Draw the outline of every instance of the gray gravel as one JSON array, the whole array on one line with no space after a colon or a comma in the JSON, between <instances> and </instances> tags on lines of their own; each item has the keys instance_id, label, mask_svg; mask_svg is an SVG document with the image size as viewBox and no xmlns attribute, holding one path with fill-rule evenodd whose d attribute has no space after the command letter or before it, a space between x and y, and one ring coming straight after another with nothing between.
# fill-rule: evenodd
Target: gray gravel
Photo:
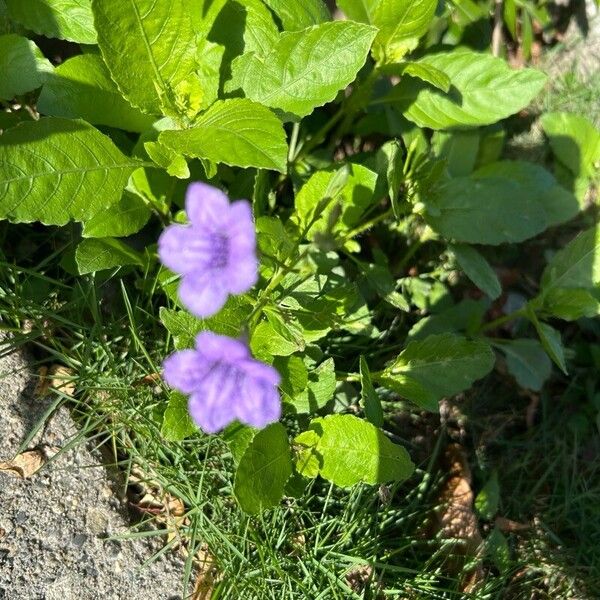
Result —
<instances>
[{"instance_id":1,"label":"gray gravel","mask_svg":"<svg viewBox=\"0 0 600 600\"><path fill-rule=\"evenodd\" d=\"M81 444L57 458L28 480L0 471L0 600L168 600L181 598L183 564L173 556L162 557L147 567L141 567L160 547L160 540L110 541L109 536L126 532L128 527L127 515L97 454ZM20 352L0 359L0 462L12 459L20 444L47 407L47 402L33 397L34 382L31 377L25 356ZM77 434L77 428L66 408L61 408L52 417L44 430L29 444L29 448L44 446L63 446Z\"/></svg>"}]
</instances>

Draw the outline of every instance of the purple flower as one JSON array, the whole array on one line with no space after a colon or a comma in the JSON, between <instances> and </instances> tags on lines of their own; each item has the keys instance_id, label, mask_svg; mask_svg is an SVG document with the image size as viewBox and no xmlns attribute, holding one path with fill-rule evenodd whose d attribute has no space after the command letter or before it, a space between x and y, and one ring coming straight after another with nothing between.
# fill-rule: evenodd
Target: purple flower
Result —
<instances>
[{"instance_id":1,"label":"purple flower","mask_svg":"<svg viewBox=\"0 0 600 600\"><path fill-rule=\"evenodd\" d=\"M256 236L250 203L244 200L229 203L227 196L218 189L203 183L193 183L188 188L186 196L186 210L190 225L172 225L166 228L159 239L158 250L161 262L171 270L182 275L182 282L179 288L179 296L183 304L196 316L205 318L215 314L222 308L230 294L240 294L246 292L258 281L258 263L256 255Z\"/></svg>"},{"instance_id":2,"label":"purple flower","mask_svg":"<svg viewBox=\"0 0 600 600\"><path fill-rule=\"evenodd\" d=\"M217 433L234 419L260 429L280 418L281 404L278 389L280 377L276 369L252 358L247 345L240 341L205 330L197 336L195 349L177 351L164 361L164 378L170 386L189 396L189 411L194 421L207 433Z\"/></svg>"}]
</instances>

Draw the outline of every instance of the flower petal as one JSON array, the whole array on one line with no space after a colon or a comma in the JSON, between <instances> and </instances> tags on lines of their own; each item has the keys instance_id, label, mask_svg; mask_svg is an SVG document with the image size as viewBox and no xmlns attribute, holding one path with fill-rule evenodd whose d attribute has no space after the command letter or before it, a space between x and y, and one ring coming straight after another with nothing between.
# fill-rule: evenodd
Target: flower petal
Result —
<instances>
[{"instance_id":1,"label":"flower petal","mask_svg":"<svg viewBox=\"0 0 600 600\"><path fill-rule=\"evenodd\" d=\"M207 433L217 433L225 427L232 421L235 420L235 416L231 414L231 410L223 405L208 405L205 400L204 393L195 393L190 398L188 404L188 410L193 420L201 429Z\"/></svg>"},{"instance_id":2,"label":"flower petal","mask_svg":"<svg viewBox=\"0 0 600 600\"><path fill-rule=\"evenodd\" d=\"M227 197L224 192L215 187L202 182L197 182L189 185L186 194L186 211L188 218L195 226L204 227L210 230L211 232L221 228L222 224L227 222L229 214L230 205Z\"/></svg>"},{"instance_id":3,"label":"flower petal","mask_svg":"<svg viewBox=\"0 0 600 600\"><path fill-rule=\"evenodd\" d=\"M158 251L161 262L167 267L177 273L184 274L210 267L214 259L214 236L208 232L204 232L200 228L180 225L171 225L164 230L158 241Z\"/></svg>"},{"instance_id":4,"label":"flower petal","mask_svg":"<svg viewBox=\"0 0 600 600\"><path fill-rule=\"evenodd\" d=\"M197 317L202 318L207 318L217 313L224 305L228 296L228 289L221 271L207 269L203 271L196 271L185 275L178 291L179 297L184 306Z\"/></svg>"},{"instance_id":5,"label":"flower petal","mask_svg":"<svg viewBox=\"0 0 600 600\"><path fill-rule=\"evenodd\" d=\"M242 341L208 331L203 331L198 334L196 338L196 345L197 351L203 355L209 361L231 363L251 358L248 346Z\"/></svg>"},{"instance_id":6,"label":"flower petal","mask_svg":"<svg viewBox=\"0 0 600 600\"><path fill-rule=\"evenodd\" d=\"M247 424L258 428L262 428L269 424L278 420L281 415L281 402L279 394L276 388L248 377L244 379L237 398L235 407L235 411L239 420Z\"/></svg>"},{"instance_id":7,"label":"flower petal","mask_svg":"<svg viewBox=\"0 0 600 600\"><path fill-rule=\"evenodd\" d=\"M186 394L190 394L200 387L210 365L202 355L193 350L184 350L173 353L163 361L164 378L168 385Z\"/></svg>"},{"instance_id":8,"label":"flower petal","mask_svg":"<svg viewBox=\"0 0 600 600\"><path fill-rule=\"evenodd\" d=\"M252 209L250 203L244 199L231 204L229 214L229 222L227 230L230 240L230 246L233 253L240 254L250 252L255 253L256 249L256 233L255 226L252 215Z\"/></svg>"},{"instance_id":9,"label":"flower petal","mask_svg":"<svg viewBox=\"0 0 600 600\"><path fill-rule=\"evenodd\" d=\"M229 292L235 295L244 293L250 290L258 281L258 261L255 255L251 253L244 256L232 259L231 258L226 270L227 274L226 279Z\"/></svg>"},{"instance_id":10,"label":"flower petal","mask_svg":"<svg viewBox=\"0 0 600 600\"><path fill-rule=\"evenodd\" d=\"M250 359L242 362L238 363L238 367L243 371L245 375L262 383L273 386L278 386L282 378L276 368L254 359Z\"/></svg>"}]
</instances>

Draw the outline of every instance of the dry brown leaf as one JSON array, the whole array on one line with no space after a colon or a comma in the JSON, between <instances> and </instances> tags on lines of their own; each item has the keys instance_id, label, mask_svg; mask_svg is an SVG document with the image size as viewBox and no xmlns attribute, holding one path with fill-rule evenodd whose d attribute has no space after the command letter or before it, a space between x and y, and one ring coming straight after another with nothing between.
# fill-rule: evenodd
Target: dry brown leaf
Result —
<instances>
[{"instance_id":1,"label":"dry brown leaf","mask_svg":"<svg viewBox=\"0 0 600 600\"><path fill-rule=\"evenodd\" d=\"M521 523L502 517L497 517L495 520L495 526L503 532L506 533L513 533L526 530L531 528L531 525L525 523Z\"/></svg>"},{"instance_id":2,"label":"dry brown leaf","mask_svg":"<svg viewBox=\"0 0 600 600\"><path fill-rule=\"evenodd\" d=\"M206 544L202 544L196 554L195 561L198 566L198 572L191 600L211 600L215 585L219 581L220 575L217 567L216 560Z\"/></svg>"},{"instance_id":3,"label":"dry brown leaf","mask_svg":"<svg viewBox=\"0 0 600 600\"><path fill-rule=\"evenodd\" d=\"M55 454L61 449L59 447L48 446L38 449L28 450L18 455L12 460L0 463L0 470L25 479L30 477L34 474Z\"/></svg>"},{"instance_id":4,"label":"dry brown leaf","mask_svg":"<svg viewBox=\"0 0 600 600\"><path fill-rule=\"evenodd\" d=\"M48 392L49 386L49 380L47 376L48 372L48 368L45 366L41 366L38 370L38 380L35 388L33 394L35 398L42 398L46 396Z\"/></svg>"},{"instance_id":5,"label":"dry brown leaf","mask_svg":"<svg viewBox=\"0 0 600 600\"><path fill-rule=\"evenodd\" d=\"M49 370L50 386L68 396L72 397L75 395L76 389L75 384L73 380L74 374L73 370L67 367L60 365L52 365Z\"/></svg>"}]
</instances>

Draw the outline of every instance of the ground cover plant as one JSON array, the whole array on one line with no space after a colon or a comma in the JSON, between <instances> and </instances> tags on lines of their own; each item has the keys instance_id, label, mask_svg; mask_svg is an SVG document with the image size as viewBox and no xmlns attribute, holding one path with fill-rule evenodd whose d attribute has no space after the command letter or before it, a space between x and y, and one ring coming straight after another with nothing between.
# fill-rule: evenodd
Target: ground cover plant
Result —
<instances>
[{"instance_id":1,"label":"ground cover plant","mask_svg":"<svg viewBox=\"0 0 600 600\"><path fill-rule=\"evenodd\" d=\"M600 144L598 125L579 113L551 109L535 114L550 83L542 69L513 66L490 40L476 36L482 23L528 55L538 27L552 28L545 4L505 2L501 20L488 3L387 0L340 0L333 7L316 0L76 0L0 0L0 96L6 108L0 115L1 311L14 342L35 346L41 363L63 363L74 394L56 389L56 403L69 402L87 436L111 452L111 460L137 483L181 504L178 514L162 513L159 530L143 504L131 500L143 517L130 536L168 534L164 552L182 548L186 554L185 589L201 598L525 597L559 593L583 598L599 579L600 556L581 542L583 522L598 540L597 418L600 402L592 370L600 358L595 317L600 311L600 243L595 200ZM505 146L535 120L544 133L543 161L506 155ZM525 432L509 416L525 408L532 407ZM553 397L575 410L565 425ZM493 434L497 417L511 437ZM555 497L571 497L565 514ZM534 506L544 491L546 506Z\"/></svg>"}]
</instances>

